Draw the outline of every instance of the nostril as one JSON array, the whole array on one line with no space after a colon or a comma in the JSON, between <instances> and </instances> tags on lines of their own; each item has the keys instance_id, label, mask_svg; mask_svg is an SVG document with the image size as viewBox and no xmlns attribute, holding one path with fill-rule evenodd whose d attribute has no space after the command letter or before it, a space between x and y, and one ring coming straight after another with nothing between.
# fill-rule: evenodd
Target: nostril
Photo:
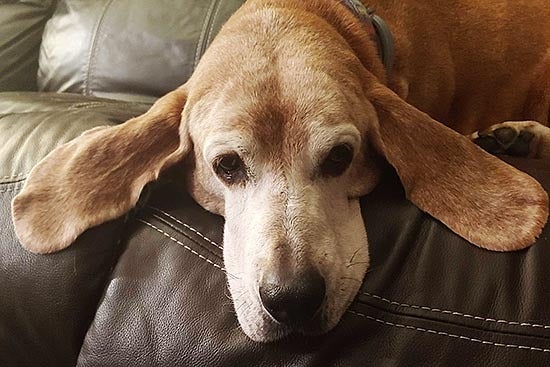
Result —
<instances>
[{"instance_id":1,"label":"nostril","mask_svg":"<svg viewBox=\"0 0 550 367\"><path fill-rule=\"evenodd\" d=\"M278 322L291 325L298 325L308 321L313 318L321 307L325 297L326 288L324 278L316 271L311 270L306 272L299 273L294 276L285 278L272 274L268 274L263 280L259 288L260 299L267 312Z\"/></svg>"}]
</instances>

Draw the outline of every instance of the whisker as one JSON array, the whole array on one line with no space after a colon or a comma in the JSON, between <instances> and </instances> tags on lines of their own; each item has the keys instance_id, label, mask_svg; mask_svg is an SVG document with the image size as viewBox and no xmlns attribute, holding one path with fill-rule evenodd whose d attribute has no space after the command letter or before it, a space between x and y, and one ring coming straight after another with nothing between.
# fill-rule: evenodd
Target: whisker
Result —
<instances>
[{"instance_id":1,"label":"whisker","mask_svg":"<svg viewBox=\"0 0 550 367\"><path fill-rule=\"evenodd\" d=\"M243 313L247 312L252 306L252 305L253 304L249 303L246 305L248 306L241 310L242 314Z\"/></svg>"},{"instance_id":2,"label":"whisker","mask_svg":"<svg viewBox=\"0 0 550 367\"><path fill-rule=\"evenodd\" d=\"M245 301L247 300L243 300L236 308L235 306L235 312L239 311L243 306L249 304ZM247 308L243 309L246 310L246 309Z\"/></svg>"},{"instance_id":3,"label":"whisker","mask_svg":"<svg viewBox=\"0 0 550 367\"><path fill-rule=\"evenodd\" d=\"M228 288L225 288L223 292L225 296L225 297L231 301L233 301L232 297L231 296L228 292Z\"/></svg>"},{"instance_id":4,"label":"whisker","mask_svg":"<svg viewBox=\"0 0 550 367\"><path fill-rule=\"evenodd\" d=\"M349 261L348 262L348 263L352 263L355 257L362 248L363 247L359 247L353 254Z\"/></svg>"},{"instance_id":5,"label":"whisker","mask_svg":"<svg viewBox=\"0 0 550 367\"><path fill-rule=\"evenodd\" d=\"M365 273L365 275L371 272L377 268L374 267L370 267Z\"/></svg>"},{"instance_id":6,"label":"whisker","mask_svg":"<svg viewBox=\"0 0 550 367\"><path fill-rule=\"evenodd\" d=\"M359 283L361 283L364 281L355 278L347 277L341 277L340 279L350 280L355 281Z\"/></svg>"},{"instance_id":7,"label":"whisker","mask_svg":"<svg viewBox=\"0 0 550 367\"><path fill-rule=\"evenodd\" d=\"M225 272L229 278L230 276L231 278L236 280L240 280L241 278L237 276L232 274L226 270Z\"/></svg>"}]
</instances>

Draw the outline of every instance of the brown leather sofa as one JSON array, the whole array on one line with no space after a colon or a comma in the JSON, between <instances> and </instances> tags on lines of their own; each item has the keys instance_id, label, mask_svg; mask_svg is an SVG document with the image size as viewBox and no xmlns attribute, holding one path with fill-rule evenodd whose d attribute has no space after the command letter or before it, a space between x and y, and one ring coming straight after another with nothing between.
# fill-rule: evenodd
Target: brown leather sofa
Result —
<instances>
[{"instance_id":1,"label":"brown leather sofa","mask_svg":"<svg viewBox=\"0 0 550 367\"><path fill-rule=\"evenodd\" d=\"M294 337L277 343L258 344L251 341L240 331L227 290L221 252L223 219L207 212L191 200L171 174L147 188L137 209L125 217L85 232L69 249L46 257L24 252L15 237L10 219L10 201L18 193L30 168L56 146L97 125L116 124L144 112L152 101L185 81L224 20L242 3L238 0L63 0L0 1L0 366L476 366L550 366L550 228L546 228L536 244L527 250L513 253L493 253L473 247L407 201L395 175L390 169L377 189L361 201L369 238L373 263L356 300L335 330L322 337ZM550 191L550 161L507 159L512 164L536 177Z\"/></svg>"}]
</instances>

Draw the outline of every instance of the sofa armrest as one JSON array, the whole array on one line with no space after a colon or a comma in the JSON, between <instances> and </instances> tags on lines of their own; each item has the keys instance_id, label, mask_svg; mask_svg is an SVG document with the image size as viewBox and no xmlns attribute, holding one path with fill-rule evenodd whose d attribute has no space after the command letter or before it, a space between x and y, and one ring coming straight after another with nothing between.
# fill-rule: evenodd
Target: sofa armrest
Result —
<instances>
[{"instance_id":1,"label":"sofa armrest","mask_svg":"<svg viewBox=\"0 0 550 367\"><path fill-rule=\"evenodd\" d=\"M57 146L96 126L117 124L141 114L148 109L149 105L100 99L71 94L55 94L24 92L0 93L0 366L74 366L76 362L84 336L95 315L96 306L103 292L110 273L122 248L118 243L124 228L124 220L115 220L90 230L69 249L51 256L34 255L24 250L16 239L11 218L11 201L21 189L28 172L36 163Z\"/></svg>"}]
</instances>

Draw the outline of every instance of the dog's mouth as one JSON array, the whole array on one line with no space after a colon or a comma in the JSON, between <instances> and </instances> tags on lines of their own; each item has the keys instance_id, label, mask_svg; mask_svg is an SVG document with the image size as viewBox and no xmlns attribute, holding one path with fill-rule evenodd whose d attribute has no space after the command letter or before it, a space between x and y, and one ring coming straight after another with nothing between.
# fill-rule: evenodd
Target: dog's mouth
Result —
<instances>
[{"instance_id":1,"label":"dog's mouth","mask_svg":"<svg viewBox=\"0 0 550 367\"><path fill-rule=\"evenodd\" d=\"M326 333L336 326L341 316L350 303L343 294L337 297L328 290L315 294L316 289L305 290L299 295L283 291L275 292L275 299L268 301L265 296L262 297L258 287L244 291L241 283L229 280L229 284L235 307L237 317L242 329L248 337L257 342L272 342L295 335L306 336L318 336ZM350 301L354 295L350 295Z\"/></svg>"},{"instance_id":2,"label":"dog's mouth","mask_svg":"<svg viewBox=\"0 0 550 367\"><path fill-rule=\"evenodd\" d=\"M243 227L241 222L226 220L226 229L224 233L224 262L228 275L227 279L237 318L244 333L254 341L263 342L275 341L293 334L313 336L327 333L336 326L358 292L369 263L368 248L365 229L358 209L343 219L337 216L329 217L324 209L311 214L317 220L304 222L296 221L290 223L295 227L274 230L273 215L266 214L267 219L254 224L257 215L252 217L250 227ZM334 223L335 230L329 226L322 223Z\"/></svg>"},{"instance_id":3,"label":"dog's mouth","mask_svg":"<svg viewBox=\"0 0 550 367\"><path fill-rule=\"evenodd\" d=\"M321 325L326 325L326 304L324 300L320 307L315 311L313 315L310 315L307 306L302 308L301 310L293 309L292 306L287 309L278 311L280 312L273 315L274 311L266 309L265 305L262 304L262 309L267 315L277 328L289 334L315 335L319 335L327 332L326 328Z\"/></svg>"},{"instance_id":4,"label":"dog's mouth","mask_svg":"<svg viewBox=\"0 0 550 367\"><path fill-rule=\"evenodd\" d=\"M290 337L295 335L302 336L318 336L326 333L335 325L330 325L327 318L326 307L324 304L310 319L304 320L289 320L285 322L276 319L260 304L256 314L249 312L236 312L243 331L253 340L259 342L272 342ZM248 307L250 311L255 308L251 301Z\"/></svg>"}]
</instances>

